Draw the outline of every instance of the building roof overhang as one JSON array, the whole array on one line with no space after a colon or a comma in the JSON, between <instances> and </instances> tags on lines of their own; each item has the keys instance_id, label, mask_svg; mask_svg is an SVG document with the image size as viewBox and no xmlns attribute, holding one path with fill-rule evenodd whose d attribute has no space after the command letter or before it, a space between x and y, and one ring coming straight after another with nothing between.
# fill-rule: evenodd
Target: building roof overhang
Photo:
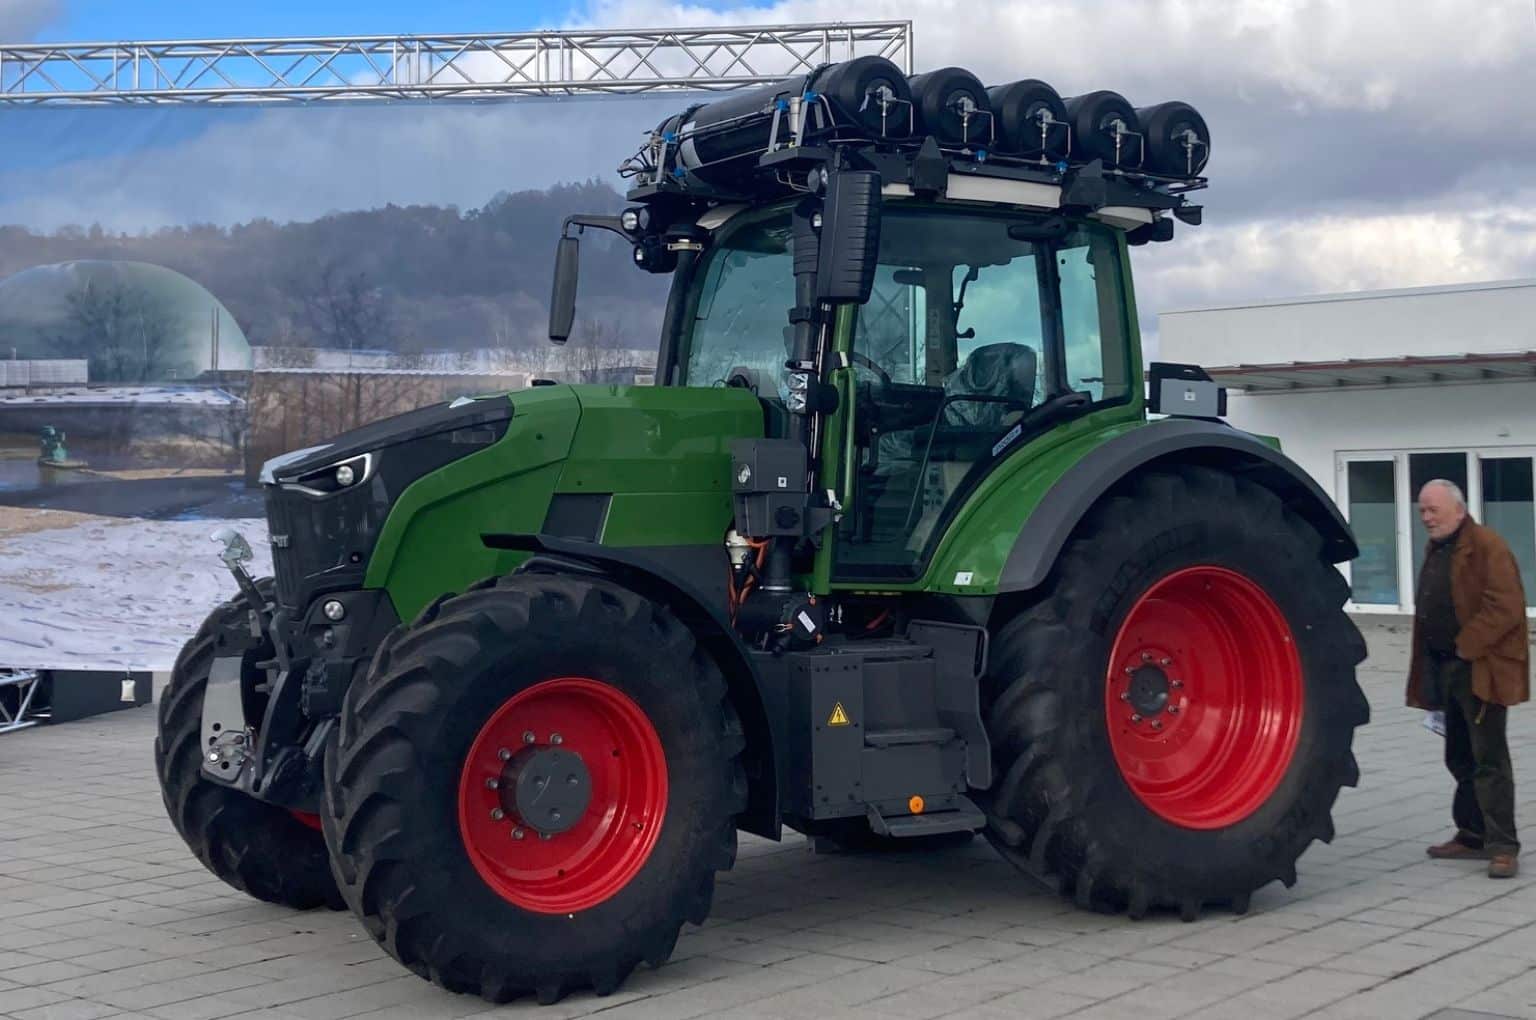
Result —
<instances>
[{"instance_id":1,"label":"building roof overhang","mask_svg":"<svg viewBox=\"0 0 1536 1020\"><path fill-rule=\"evenodd\" d=\"M1205 367L1212 378L1223 386L1252 393L1262 393L1333 389L1353 387L1422 386L1507 380L1536 380L1536 351L1490 354L1420 355L1389 358L1354 359L1320 362L1295 362Z\"/></svg>"}]
</instances>

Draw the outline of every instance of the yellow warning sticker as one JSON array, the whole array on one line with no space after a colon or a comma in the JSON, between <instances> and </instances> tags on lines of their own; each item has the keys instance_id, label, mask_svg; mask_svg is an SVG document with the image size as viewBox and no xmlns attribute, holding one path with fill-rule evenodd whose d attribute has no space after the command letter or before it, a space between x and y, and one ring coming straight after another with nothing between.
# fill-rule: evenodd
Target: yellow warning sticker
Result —
<instances>
[{"instance_id":1,"label":"yellow warning sticker","mask_svg":"<svg viewBox=\"0 0 1536 1020\"><path fill-rule=\"evenodd\" d=\"M836 702L833 710L828 720L827 725L832 727L845 726L851 725L851 721L840 702Z\"/></svg>"}]
</instances>

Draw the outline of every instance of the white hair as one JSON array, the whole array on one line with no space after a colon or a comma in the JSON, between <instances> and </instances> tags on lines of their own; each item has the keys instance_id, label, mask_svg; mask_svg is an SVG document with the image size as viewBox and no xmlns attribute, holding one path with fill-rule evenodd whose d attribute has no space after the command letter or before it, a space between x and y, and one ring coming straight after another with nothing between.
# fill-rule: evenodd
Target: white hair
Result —
<instances>
[{"instance_id":1,"label":"white hair","mask_svg":"<svg viewBox=\"0 0 1536 1020\"><path fill-rule=\"evenodd\" d=\"M1432 487L1441 487L1451 495L1458 507L1466 508L1466 501L1462 489L1454 482L1446 479L1438 478L1426 482L1421 488L1420 493Z\"/></svg>"}]
</instances>

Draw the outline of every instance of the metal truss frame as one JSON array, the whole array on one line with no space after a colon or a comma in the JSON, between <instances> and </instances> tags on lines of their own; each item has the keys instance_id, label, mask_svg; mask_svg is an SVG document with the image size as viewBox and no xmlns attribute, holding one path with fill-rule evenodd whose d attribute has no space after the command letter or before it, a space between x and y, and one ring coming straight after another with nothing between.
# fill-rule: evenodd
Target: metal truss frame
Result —
<instances>
[{"instance_id":1,"label":"metal truss frame","mask_svg":"<svg viewBox=\"0 0 1536 1020\"><path fill-rule=\"evenodd\" d=\"M913 66L912 22L885 21L653 30L553 31L495 34L0 45L0 106L122 103L135 104L187 103L208 104L384 99L469 99L583 96L721 90L774 81L824 64L870 54L888 57L909 74Z\"/></svg>"},{"instance_id":2,"label":"metal truss frame","mask_svg":"<svg viewBox=\"0 0 1536 1020\"><path fill-rule=\"evenodd\" d=\"M30 670L0 669L0 687L15 687L18 692L18 702L16 712L9 711L3 701L0 701L0 734L36 725L39 720L29 717L32 702L40 677L38 672Z\"/></svg>"}]
</instances>

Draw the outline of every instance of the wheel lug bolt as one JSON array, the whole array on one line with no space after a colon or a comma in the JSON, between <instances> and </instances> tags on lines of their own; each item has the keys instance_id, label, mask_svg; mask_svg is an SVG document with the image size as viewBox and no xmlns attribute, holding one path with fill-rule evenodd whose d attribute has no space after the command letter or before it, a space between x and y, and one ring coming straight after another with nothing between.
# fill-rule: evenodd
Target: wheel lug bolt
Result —
<instances>
[{"instance_id":1,"label":"wheel lug bolt","mask_svg":"<svg viewBox=\"0 0 1536 1020\"><path fill-rule=\"evenodd\" d=\"M523 742L526 744L530 744L534 743L536 739L535 734L531 731L525 731L522 736Z\"/></svg>"},{"instance_id":2,"label":"wheel lug bolt","mask_svg":"<svg viewBox=\"0 0 1536 1020\"><path fill-rule=\"evenodd\" d=\"M511 752L504 748L498 750L497 754L500 760L507 761L511 759Z\"/></svg>"},{"instance_id":3,"label":"wheel lug bolt","mask_svg":"<svg viewBox=\"0 0 1536 1020\"><path fill-rule=\"evenodd\" d=\"M488 778L485 783L487 789L495 790L499 788L499 780L495 778Z\"/></svg>"},{"instance_id":4,"label":"wheel lug bolt","mask_svg":"<svg viewBox=\"0 0 1536 1020\"><path fill-rule=\"evenodd\" d=\"M552 838L552 834L545 832L539 834L542 841L547 841Z\"/></svg>"},{"instance_id":5,"label":"wheel lug bolt","mask_svg":"<svg viewBox=\"0 0 1536 1020\"><path fill-rule=\"evenodd\" d=\"M1120 695L1120 700L1125 701L1129 701L1129 696L1128 692L1122 692Z\"/></svg>"},{"instance_id":6,"label":"wheel lug bolt","mask_svg":"<svg viewBox=\"0 0 1536 1020\"><path fill-rule=\"evenodd\" d=\"M1141 657L1143 662L1150 662L1152 659L1152 655L1148 652L1142 652Z\"/></svg>"},{"instance_id":7,"label":"wheel lug bolt","mask_svg":"<svg viewBox=\"0 0 1536 1020\"><path fill-rule=\"evenodd\" d=\"M559 745L563 743L563 737L558 733L552 733L550 740L551 744L555 745Z\"/></svg>"},{"instance_id":8,"label":"wheel lug bolt","mask_svg":"<svg viewBox=\"0 0 1536 1020\"><path fill-rule=\"evenodd\" d=\"M1160 660L1159 664L1164 667L1170 666L1172 663L1172 659L1168 657L1165 657Z\"/></svg>"},{"instance_id":9,"label":"wheel lug bolt","mask_svg":"<svg viewBox=\"0 0 1536 1020\"><path fill-rule=\"evenodd\" d=\"M515 840L523 840L525 837L525 830L521 827L516 827L512 833L512 838Z\"/></svg>"},{"instance_id":10,"label":"wheel lug bolt","mask_svg":"<svg viewBox=\"0 0 1536 1020\"><path fill-rule=\"evenodd\" d=\"M1176 679L1171 681L1171 686L1174 688L1182 688L1184 685L1182 681Z\"/></svg>"},{"instance_id":11,"label":"wheel lug bolt","mask_svg":"<svg viewBox=\"0 0 1536 1020\"><path fill-rule=\"evenodd\" d=\"M1134 675L1134 669L1131 667L1126 667L1124 671L1127 676L1131 676Z\"/></svg>"},{"instance_id":12,"label":"wheel lug bolt","mask_svg":"<svg viewBox=\"0 0 1536 1020\"><path fill-rule=\"evenodd\" d=\"M1178 705L1170 705L1168 708L1168 712L1171 714L1178 714L1180 710Z\"/></svg>"},{"instance_id":13,"label":"wheel lug bolt","mask_svg":"<svg viewBox=\"0 0 1536 1020\"><path fill-rule=\"evenodd\" d=\"M1130 718L1132 723L1138 723L1142 721L1142 716L1138 713L1133 713Z\"/></svg>"},{"instance_id":14,"label":"wheel lug bolt","mask_svg":"<svg viewBox=\"0 0 1536 1020\"><path fill-rule=\"evenodd\" d=\"M490 814L492 819L497 821L502 820L505 816L503 809L499 808L493 808Z\"/></svg>"},{"instance_id":15,"label":"wheel lug bolt","mask_svg":"<svg viewBox=\"0 0 1536 1020\"><path fill-rule=\"evenodd\" d=\"M1156 730L1162 730L1162 725L1161 721L1155 720L1152 723L1152 728Z\"/></svg>"}]
</instances>

